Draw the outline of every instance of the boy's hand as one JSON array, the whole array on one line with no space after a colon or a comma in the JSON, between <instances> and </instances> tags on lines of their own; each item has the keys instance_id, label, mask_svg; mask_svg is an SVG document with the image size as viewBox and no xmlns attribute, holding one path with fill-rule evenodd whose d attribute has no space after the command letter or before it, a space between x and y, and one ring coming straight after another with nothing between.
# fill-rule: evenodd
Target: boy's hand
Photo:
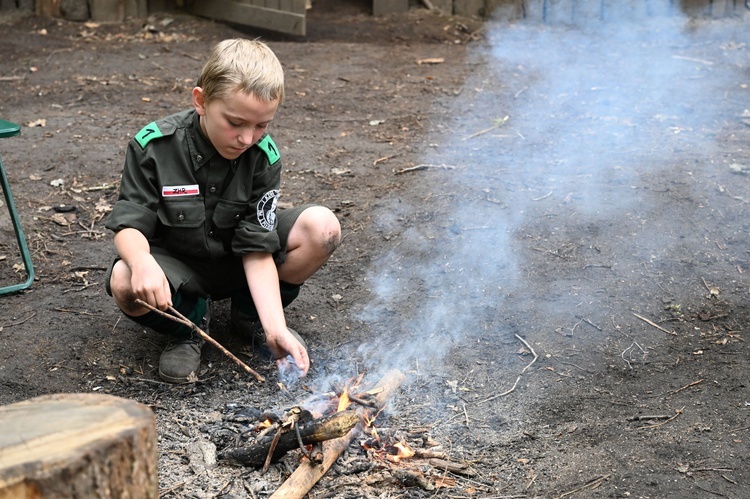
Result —
<instances>
[{"instance_id":1,"label":"boy's hand","mask_svg":"<svg viewBox=\"0 0 750 499\"><path fill-rule=\"evenodd\" d=\"M280 369L283 368L283 364L288 363L287 356L291 356L293 360L300 372L300 377L306 376L309 368L309 357L306 349L286 328L278 334L270 334L266 331L266 339L267 345L278 365Z\"/></svg>"},{"instance_id":2,"label":"boy's hand","mask_svg":"<svg viewBox=\"0 0 750 499\"><path fill-rule=\"evenodd\" d=\"M131 288L136 297L161 310L166 310L168 306L172 305L170 285L164 272L152 256L148 254L135 265L131 269L132 274L131 279Z\"/></svg>"}]
</instances>

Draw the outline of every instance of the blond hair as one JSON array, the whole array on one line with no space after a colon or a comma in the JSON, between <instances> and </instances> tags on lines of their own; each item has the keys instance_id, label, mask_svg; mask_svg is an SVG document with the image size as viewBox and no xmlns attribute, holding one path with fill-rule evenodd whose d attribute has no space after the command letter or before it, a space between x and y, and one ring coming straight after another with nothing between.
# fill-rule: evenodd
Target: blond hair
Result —
<instances>
[{"instance_id":1,"label":"blond hair","mask_svg":"<svg viewBox=\"0 0 750 499\"><path fill-rule=\"evenodd\" d=\"M265 102L272 102L277 100L281 103L284 97L284 78L283 69L279 60L268 46L260 41L236 38L225 40L217 44L201 72L197 86L202 88L205 102L227 97L231 93L237 90L250 94Z\"/></svg>"}]
</instances>

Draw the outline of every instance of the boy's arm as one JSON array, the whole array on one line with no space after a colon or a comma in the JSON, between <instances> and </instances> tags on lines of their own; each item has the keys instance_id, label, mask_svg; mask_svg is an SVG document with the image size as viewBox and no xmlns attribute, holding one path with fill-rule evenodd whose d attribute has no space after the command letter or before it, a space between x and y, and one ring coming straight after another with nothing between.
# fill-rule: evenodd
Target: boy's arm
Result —
<instances>
[{"instance_id":1,"label":"boy's arm","mask_svg":"<svg viewBox=\"0 0 750 499\"><path fill-rule=\"evenodd\" d=\"M123 262L127 265L131 272L131 279L130 286L135 298L139 298L153 306L163 310L172 305L170 288L169 283L163 271L151 254L149 242L139 230L131 228L125 228L115 234L114 243L118 253Z\"/></svg>"},{"instance_id":2,"label":"boy's arm","mask_svg":"<svg viewBox=\"0 0 750 499\"><path fill-rule=\"evenodd\" d=\"M267 344L278 363L288 355L292 356L303 377L307 373L309 366L309 358L306 350L287 328L279 290L279 278L275 263L270 253L255 252L243 254L243 266L251 295L255 304L261 323L266 335Z\"/></svg>"}]
</instances>

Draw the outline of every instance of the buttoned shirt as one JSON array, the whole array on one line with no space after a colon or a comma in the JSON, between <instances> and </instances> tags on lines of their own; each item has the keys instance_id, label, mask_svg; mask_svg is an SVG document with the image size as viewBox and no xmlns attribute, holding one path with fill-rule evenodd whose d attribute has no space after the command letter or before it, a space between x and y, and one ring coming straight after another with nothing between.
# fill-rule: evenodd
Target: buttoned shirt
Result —
<instances>
[{"instance_id":1,"label":"buttoned shirt","mask_svg":"<svg viewBox=\"0 0 750 499\"><path fill-rule=\"evenodd\" d=\"M192 109L163 118L144 127L128 144L118 199L106 223L107 228L116 232L125 228L134 228L143 233L150 243L175 253L198 258L214 259L253 252L274 253L281 246L276 231L276 211L280 182L281 163L278 151L270 136L266 134L253 146L233 160L224 159L202 133L198 114Z\"/></svg>"}]
</instances>

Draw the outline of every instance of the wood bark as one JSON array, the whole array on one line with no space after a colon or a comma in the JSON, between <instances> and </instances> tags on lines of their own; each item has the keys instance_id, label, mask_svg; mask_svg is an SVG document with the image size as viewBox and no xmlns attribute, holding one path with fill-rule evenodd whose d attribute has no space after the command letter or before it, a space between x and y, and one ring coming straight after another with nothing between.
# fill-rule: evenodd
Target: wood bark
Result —
<instances>
[{"instance_id":1,"label":"wood bark","mask_svg":"<svg viewBox=\"0 0 750 499\"><path fill-rule=\"evenodd\" d=\"M157 441L155 417L149 408L136 402L112 396L97 394L54 394L0 407L0 499L48 497L158 498L157 457Z\"/></svg>"},{"instance_id":2,"label":"wood bark","mask_svg":"<svg viewBox=\"0 0 750 499\"><path fill-rule=\"evenodd\" d=\"M353 411L343 411L315 419L307 423L299 424L300 437L304 445L312 444L341 437L347 434L360 421L360 416ZM276 433L272 432L257 441L243 447L227 449L218 454L220 459L232 461L241 464L259 467L264 465ZM290 428L281 435L277 443L271 461L276 461L289 451L298 448L299 444L295 430Z\"/></svg>"},{"instance_id":3,"label":"wood bark","mask_svg":"<svg viewBox=\"0 0 750 499\"><path fill-rule=\"evenodd\" d=\"M271 499L292 499L297 498L302 499L327 471L355 438L361 433L364 424L361 418L359 423L346 435L336 439L323 442L324 455L323 462L319 464L304 460L294 472L271 497ZM384 389L377 396L378 407L382 408L393 395L403 381L404 375L398 370L392 370L387 373L376 387ZM356 410L360 414L371 418L378 412L379 408L361 407Z\"/></svg>"}]
</instances>

